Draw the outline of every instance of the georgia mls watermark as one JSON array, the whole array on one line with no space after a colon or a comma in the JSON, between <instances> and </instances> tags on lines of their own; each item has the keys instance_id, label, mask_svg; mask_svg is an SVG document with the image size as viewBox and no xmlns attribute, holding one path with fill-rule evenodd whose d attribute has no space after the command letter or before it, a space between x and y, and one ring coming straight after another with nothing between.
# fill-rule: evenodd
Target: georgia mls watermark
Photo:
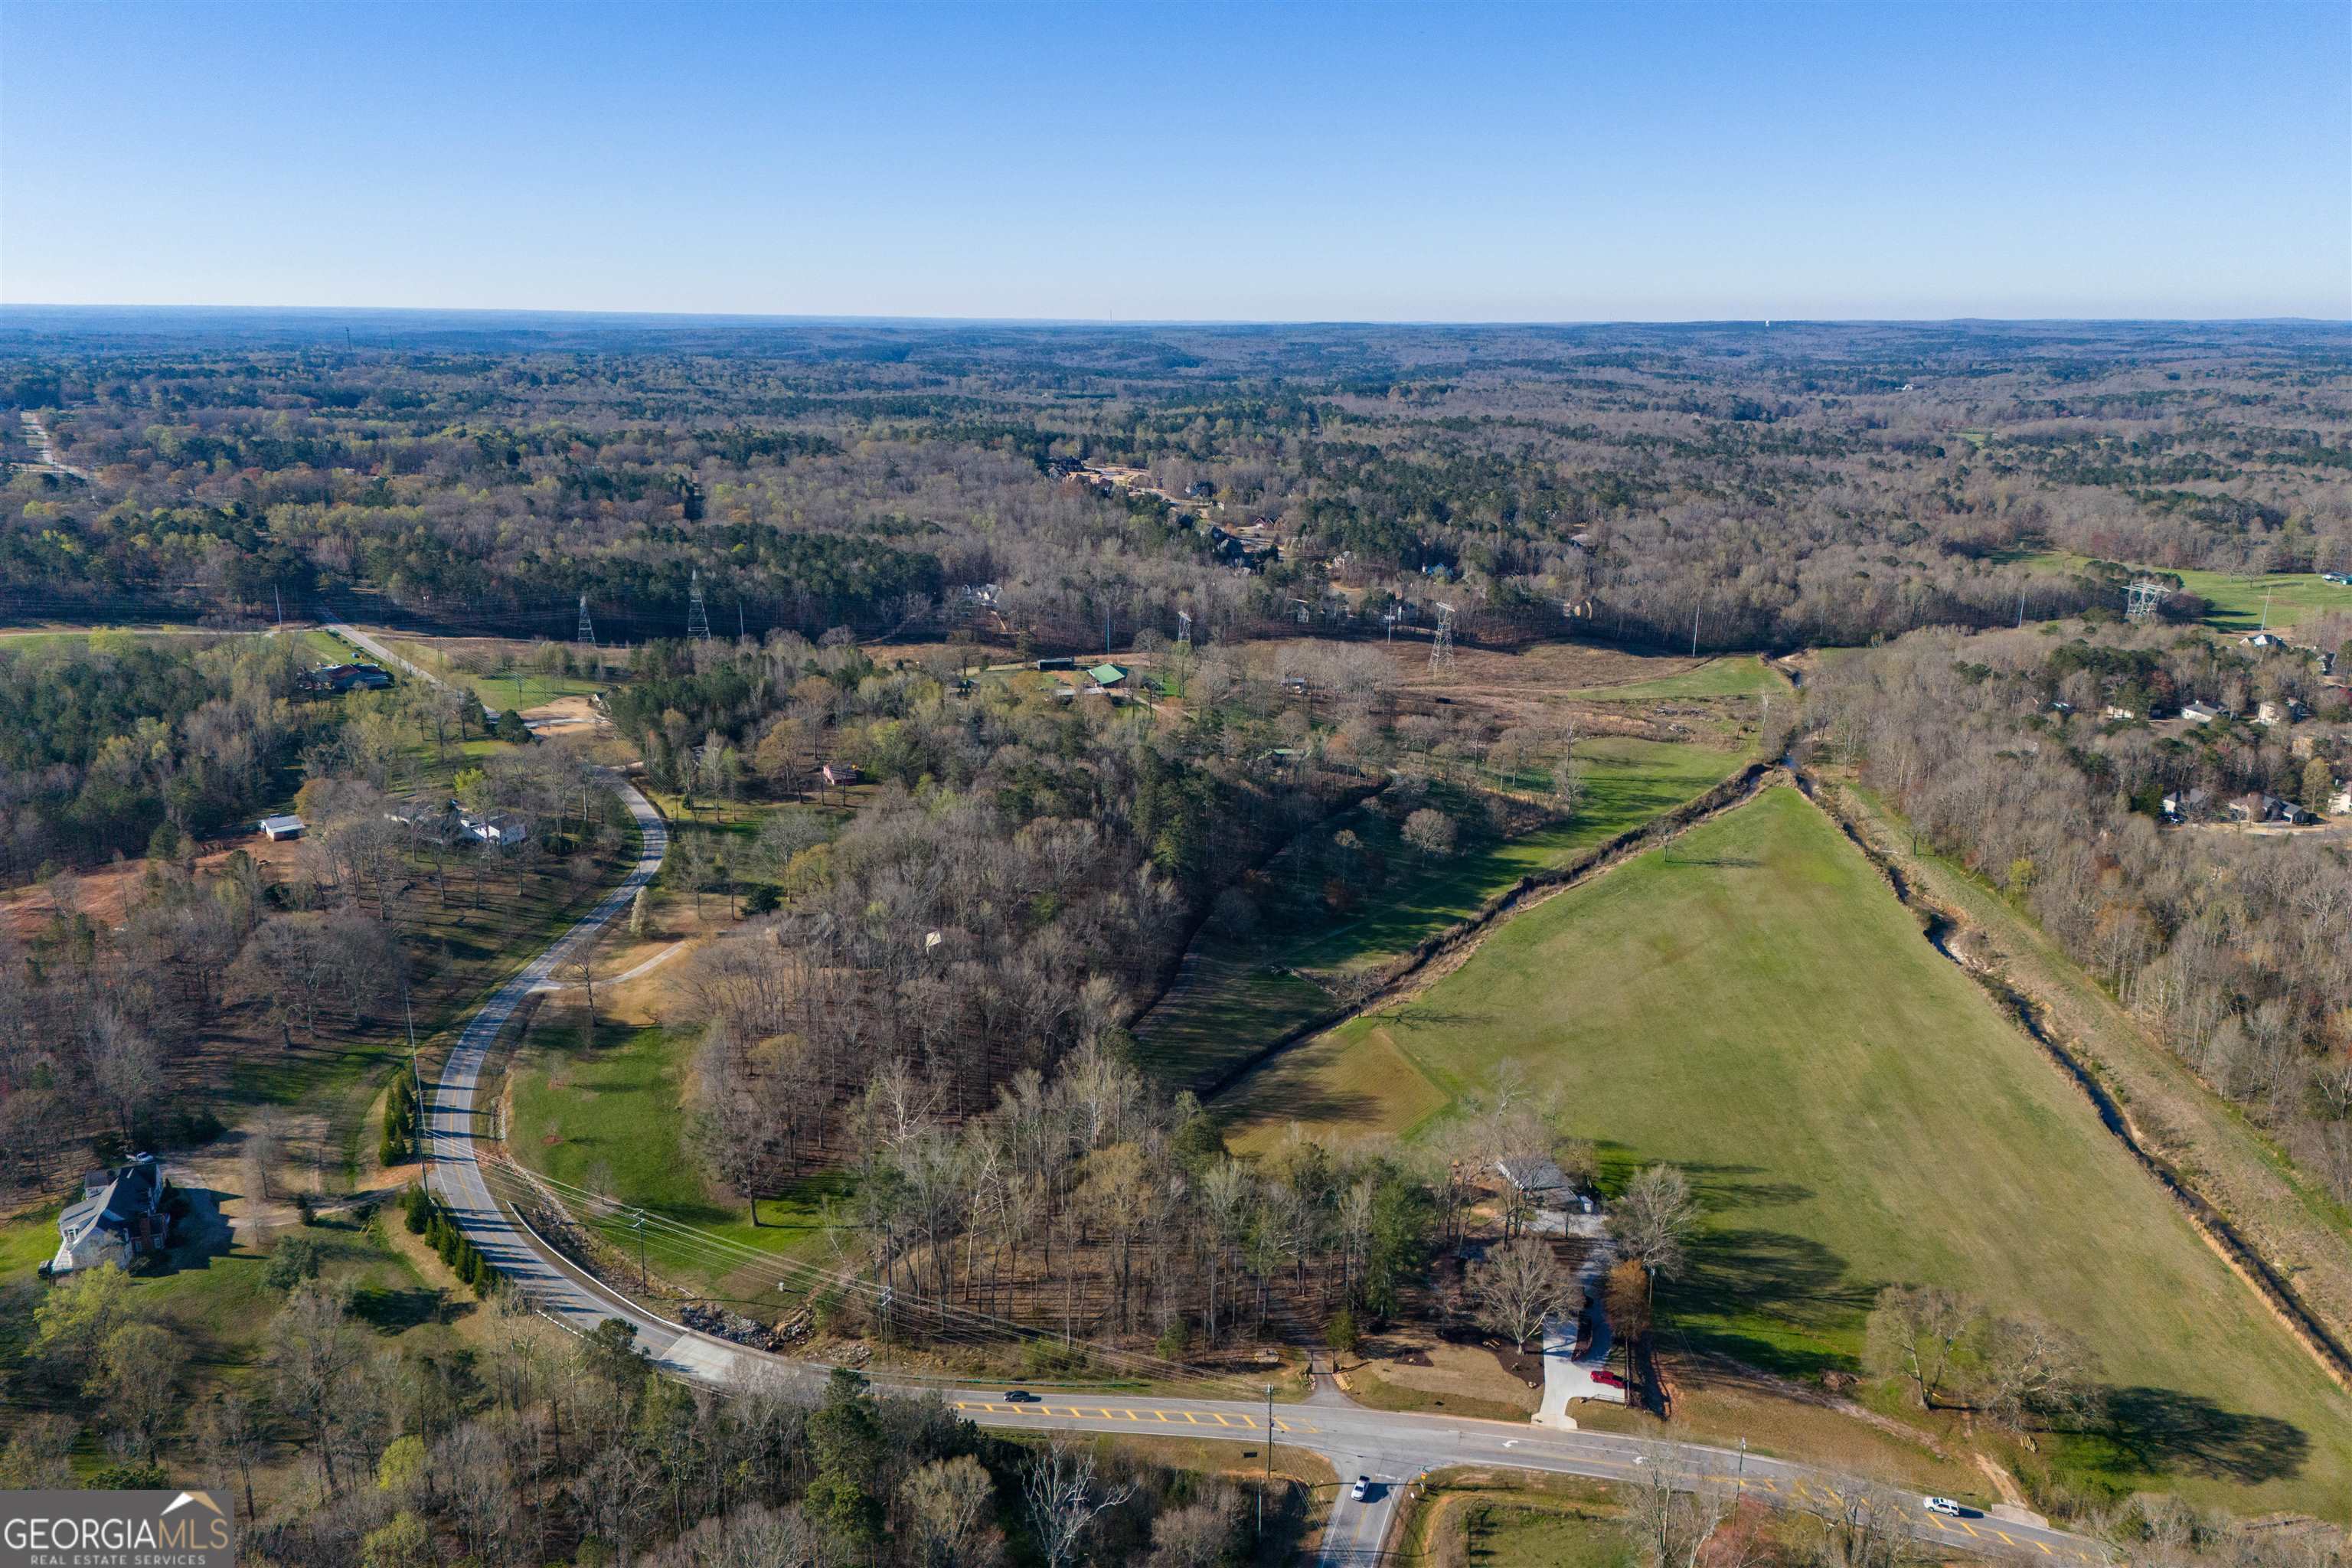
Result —
<instances>
[{"instance_id":1,"label":"georgia mls watermark","mask_svg":"<svg viewBox=\"0 0 2352 1568\"><path fill-rule=\"evenodd\" d=\"M0 1568L232 1568L235 1559L232 1511L202 1490L93 1491L38 1490L0 1492Z\"/></svg>"}]
</instances>

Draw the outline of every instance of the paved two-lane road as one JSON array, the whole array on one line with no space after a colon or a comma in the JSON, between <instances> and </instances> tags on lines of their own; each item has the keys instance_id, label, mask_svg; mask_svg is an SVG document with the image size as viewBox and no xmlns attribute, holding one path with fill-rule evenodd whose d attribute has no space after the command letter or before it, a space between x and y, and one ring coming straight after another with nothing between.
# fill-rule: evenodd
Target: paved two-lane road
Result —
<instances>
[{"instance_id":1,"label":"paved two-lane road","mask_svg":"<svg viewBox=\"0 0 2352 1568\"><path fill-rule=\"evenodd\" d=\"M625 879L560 940L498 988L465 1028L430 1095L425 1131L430 1184L466 1235L508 1281L551 1318L579 1333L614 1318L633 1326L640 1350L663 1372L707 1386L726 1387L760 1375L815 1375L825 1369L754 1351L670 1323L553 1257L493 1197L478 1163L473 1134L476 1089L489 1049L530 992L549 980L565 959L622 912L659 869L667 847L666 823L640 792L616 778L614 786L643 834L639 855ZM1307 1403L1274 1406L1274 1439L1315 1452L1331 1464L1343 1480L1319 1561L1331 1565L1372 1563L1410 1482L1429 1470L1460 1465L1528 1469L1618 1480L1637 1479L1653 1464L1666 1463L1789 1507L1834 1504L1847 1481L1811 1468L1707 1447L1365 1409L1323 1388ZM957 1390L947 1395L971 1420L994 1427L1203 1436L1255 1444L1266 1440L1266 1409L1263 1403L1055 1394L1036 1404L1004 1403L1001 1390ZM1921 1512L1917 1532L1960 1550L2017 1551L2035 1558L2081 1563L2105 1561L2095 1543L2056 1531L1982 1518L1947 1521ZM1373 1478L1372 1496L1360 1505L1346 1493L1359 1473ZM335 629L385 658L394 657L338 624ZM424 679L436 678L394 658Z\"/></svg>"}]
</instances>

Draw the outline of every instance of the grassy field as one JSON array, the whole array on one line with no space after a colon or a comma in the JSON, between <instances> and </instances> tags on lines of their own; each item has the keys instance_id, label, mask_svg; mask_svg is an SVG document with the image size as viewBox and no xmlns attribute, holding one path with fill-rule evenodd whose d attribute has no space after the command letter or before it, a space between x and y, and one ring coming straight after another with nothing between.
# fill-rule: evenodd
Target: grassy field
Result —
<instances>
[{"instance_id":1,"label":"grassy field","mask_svg":"<svg viewBox=\"0 0 2352 1568\"><path fill-rule=\"evenodd\" d=\"M711 1194L688 1146L688 1113L683 1103L688 1064L688 1036L657 1027L604 1029L593 1051L583 1049L574 1026L552 1020L536 1030L509 1073L513 1107L509 1150L519 1161L565 1182L593 1190L705 1232L733 1247L830 1262L823 1216L824 1201L845 1194L845 1184L835 1177L810 1178L760 1204L761 1225L752 1227L743 1205ZM737 1279L740 1267L723 1253L675 1247L652 1253L653 1268L683 1283L698 1283L719 1296L755 1287L768 1293L746 1300L772 1310L779 1304L769 1276Z\"/></svg>"},{"instance_id":2,"label":"grassy field","mask_svg":"<svg viewBox=\"0 0 2352 1568\"><path fill-rule=\"evenodd\" d=\"M1696 745L1602 736L1577 747L1588 771L1588 797L1577 816L1433 862L1401 845L1397 825L1381 812L1360 807L1313 830L1318 843L1348 829L1391 862L1389 883L1345 914L1333 915L1309 888L1267 910L1259 932L1235 939L1204 928L1192 955L1192 973L1147 1016L1139 1032L1146 1060L1172 1082L1202 1084L1333 1004L1333 984L1398 957L1425 937L1468 917L1526 874L1562 863L1580 852L1701 794L1745 763L1739 752ZM1293 873L1296 847L1276 859L1264 881L1278 893L1304 880Z\"/></svg>"},{"instance_id":3,"label":"grassy field","mask_svg":"<svg viewBox=\"0 0 2352 1568\"><path fill-rule=\"evenodd\" d=\"M1784 694L1792 689L1786 678L1753 655L1715 658L1679 674L1615 686L1592 687L1569 691L1563 695L1588 700L1643 700L1717 698L1767 693Z\"/></svg>"},{"instance_id":4,"label":"grassy field","mask_svg":"<svg viewBox=\"0 0 2352 1568\"><path fill-rule=\"evenodd\" d=\"M2213 607L2205 623L2221 631L2250 633L2266 625L2273 630L2292 629L2305 614L2326 609L2352 612L2352 588L2326 583L2316 574L2282 574L2246 575L2193 569L2177 571L2185 590L2211 601ZM2020 558L2024 564L2053 572L2078 570L2088 559L2062 552L2044 552Z\"/></svg>"},{"instance_id":5,"label":"grassy field","mask_svg":"<svg viewBox=\"0 0 2352 1568\"><path fill-rule=\"evenodd\" d=\"M1295 1117L1335 1136L1383 1130L1383 1099L1365 1091L1364 1052L1390 1047L1446 1098L1484 1081L1507 1058L1562 1095L1570 1131L1595 1140L1615 1177L1645 1161L1671 1160L1691 1173L1707 1210L1690 1270L1663 1291L1664 1317L1690 1346L1798 1377L1856 1367L1867 1304L1885 1282L1946 1283L2074 1327L2092 1342L2115 1395L2110 1430L2050 1446L2068 1483L2117 1491L2163 1481L2244 1512L2281 1507L2352 1514L2352 1400L2333 1386L2098 1123L2085 1102L1957 969L1934 952L1874 871L1807 802L1783 788L1503 924L1467 963L1398 1010L1355 1022L1239 1086L1232 1106L1238 1131L1276 1129Z\"/></svg>"},{"instance_id":6,"label":"grassy field","mask_svg":"<svg viewBox=\"0 0 2352 1568\"><path fill-rule=\"evenodd\" d=\"M1429 1477L1423 1500L1406 1504L1410 1510L1402 1527L1402 1558L1409 1563L1446 1562L1500 1568L1628 1568L1635 1562L1609 1489L1597 1482L1567 1477L1501 1476L1480 1470L1441 1470Z\"/></svg>"},{"instance_id":7,"label":"grassy field","mask_svg":"<svg viewBox=\"0 0 2352 1568\"><path fill-rule=\"evenodd\" d=\"M563 697L587 697L609 689L612 682L590 676L542 673L528 667L529 645L511 645L507 651L513 661L510 670L494 668L494 643L463 643L454 650L438 640L402 637L380 628L363 628L398 655L451 682L470 688L484 706L499 712L512 707L527 710Z\"/></svg>"}]
</instances>

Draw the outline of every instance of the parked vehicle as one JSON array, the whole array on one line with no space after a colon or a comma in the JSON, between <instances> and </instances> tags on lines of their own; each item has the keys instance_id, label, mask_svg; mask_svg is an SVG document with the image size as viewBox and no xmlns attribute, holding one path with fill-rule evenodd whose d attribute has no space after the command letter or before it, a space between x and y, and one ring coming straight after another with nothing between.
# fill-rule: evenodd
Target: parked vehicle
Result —
<instances>
[{"instance_id":1,"label":"parked vehicle","mask_svg":"<svg viewBox=\"0 0 2352 1568\"><path fill-rule=\"evenodd\" d=\"M1626 1385L1622 1377L1616 1373L1604 1368L1595 1368L1591 1373L1593 1381L1601 1385L1622 1390Z\"/></svg>"}]
</instances>

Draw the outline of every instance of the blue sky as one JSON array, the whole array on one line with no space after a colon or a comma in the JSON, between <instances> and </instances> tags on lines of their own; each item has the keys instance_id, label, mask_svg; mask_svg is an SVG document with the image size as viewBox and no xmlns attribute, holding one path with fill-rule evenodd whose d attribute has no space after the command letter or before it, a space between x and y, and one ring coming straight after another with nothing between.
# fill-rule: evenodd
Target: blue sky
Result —
<instances>
[{"instance_id":1,"label":"blue sky","mask_svg":"<svg viewBox=\"0 0 2352 1568\"><path fill-rule=\"evenodd\" d=\"M82 5L0 5L0 301L394 306L1117 319L1578 320L1807 317L2352 315L2352 5L2328 4L1171 6Z\"/></svg>"}]
</instances>

